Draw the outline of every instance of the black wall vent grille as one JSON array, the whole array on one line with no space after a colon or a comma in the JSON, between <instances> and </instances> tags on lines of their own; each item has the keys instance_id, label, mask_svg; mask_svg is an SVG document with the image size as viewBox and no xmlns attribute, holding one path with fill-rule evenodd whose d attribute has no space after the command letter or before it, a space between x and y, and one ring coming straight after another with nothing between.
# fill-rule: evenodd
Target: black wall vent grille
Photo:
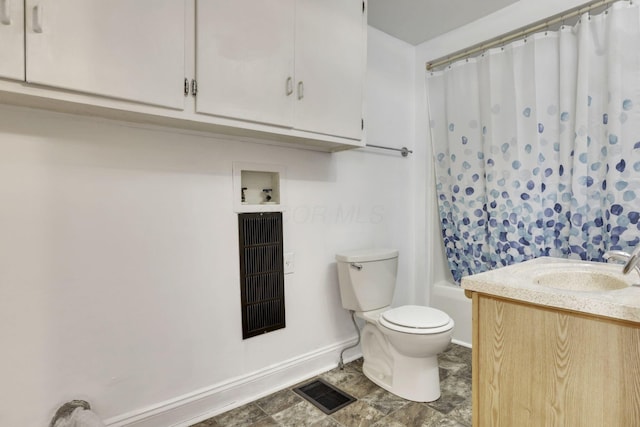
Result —
<instances>
[{"instance_id":1,"label":"black wall vent grille","mask_svg":"<svg viewBox=\"0 0 640 427\"><path fill-rule=\"evenodd\" d=\"M241 287L243 339L245 339L285 327L284 287L282 214L278 212L271 213L253 213L239 214L240 272Z\"/></svg>"}]
</instances>

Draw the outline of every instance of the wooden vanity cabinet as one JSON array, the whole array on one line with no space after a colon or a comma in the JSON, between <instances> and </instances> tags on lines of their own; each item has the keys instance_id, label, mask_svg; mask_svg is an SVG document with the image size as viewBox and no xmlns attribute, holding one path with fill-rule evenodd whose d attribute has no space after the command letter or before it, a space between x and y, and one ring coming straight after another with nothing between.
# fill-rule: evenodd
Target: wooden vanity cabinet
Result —
<instances>
[{"instance_id":1,"label":"wooden vanity cabinet","mask_svg":"<svg viewBox=\"0 0 640 427\"><path fill-rule=\"evenodd\" d=\"M640 324L509 300L466 290L466 295L472 299L473 315L472 385L473 389L473 427L577 426L640 427Z\"/></svg>"}]
</instances>

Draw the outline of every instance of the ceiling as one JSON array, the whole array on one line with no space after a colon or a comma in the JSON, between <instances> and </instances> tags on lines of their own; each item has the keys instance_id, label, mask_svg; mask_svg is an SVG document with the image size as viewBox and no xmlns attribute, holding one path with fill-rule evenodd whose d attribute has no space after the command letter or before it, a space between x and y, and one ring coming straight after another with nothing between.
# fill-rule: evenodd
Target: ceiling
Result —
<instances>
[{"instance_id":1,"label":"ceiling","mask_svg":"<svg viewBox=\"0 0 640 427\"><path fill-rule=\"evenodd\" d=\"M483 17L518 1L519 0L368 0L368 21L369 25L410 44L416 45Z\"/></svg>"}]
</instances>

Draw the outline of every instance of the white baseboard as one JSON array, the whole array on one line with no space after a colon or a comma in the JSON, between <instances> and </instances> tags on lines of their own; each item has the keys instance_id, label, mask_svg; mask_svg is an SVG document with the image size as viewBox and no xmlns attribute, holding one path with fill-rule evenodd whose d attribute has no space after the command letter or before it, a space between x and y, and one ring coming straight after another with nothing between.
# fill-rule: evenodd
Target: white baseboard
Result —
<instances>
[{"instance_id":1,"label":"white baseboard","mask_svg":"<svg viewBox=\"0 0 640 427\"><path fill-rule=\"evenodd\" d=\"M291 386L336 367L342 349L356 342L355 338L325 347L282 362L252 373L234 378L157 404L108 419L104 421L107 427L186 427L229 410L233 409L287 387ZM345 362L354 360L361 356L360 347L348 351Z\"/></svg>"},{"instance_id":2,"label":"white baseboard","mask_svg":"<svg viewBox=\"0 0 640 427\"><path fill-rule=\"evenodd\" d=\"M464 341L463 341L456 339L452 339L452 343L468 348L472 348L472 346L471 344Z\"/></svg>"}]
</instances>

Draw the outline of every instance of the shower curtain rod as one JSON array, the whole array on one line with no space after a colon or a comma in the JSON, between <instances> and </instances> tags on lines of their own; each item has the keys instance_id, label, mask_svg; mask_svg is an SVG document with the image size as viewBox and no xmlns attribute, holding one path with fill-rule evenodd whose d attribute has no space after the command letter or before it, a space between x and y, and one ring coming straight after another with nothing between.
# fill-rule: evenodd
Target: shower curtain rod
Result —
<instances>
[{"instance_id":1,"label":"shower curtain rod","mask_svg":"<svg viewBox=\"0 0 640 427\"><path fill-rule=\"evenodd\" d=\"M621 0L599 0L568 10L562 13L520 28L489 40L455 52L426 63L426 69L428 72L444 65L448 65L458 60L475 55L491 48L505 44L515 40L524 38L534 33L547 29L555 24L562 23L566 20L590 12L595 9L601 8Z\"/></svg>"}]
</instances>

